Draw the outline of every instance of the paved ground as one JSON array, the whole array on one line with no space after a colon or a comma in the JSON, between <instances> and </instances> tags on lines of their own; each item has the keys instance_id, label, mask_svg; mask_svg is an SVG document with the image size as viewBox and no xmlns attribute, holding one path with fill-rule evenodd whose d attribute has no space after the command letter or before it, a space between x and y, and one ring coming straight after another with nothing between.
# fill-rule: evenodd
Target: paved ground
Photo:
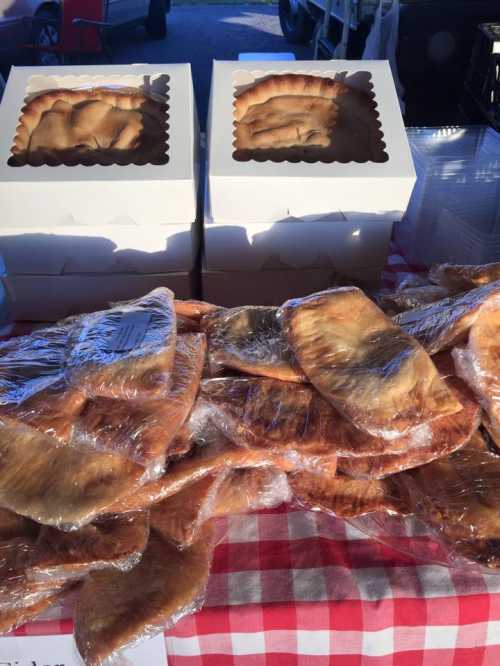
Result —
<instances>
[{"instance_id":1,"label":"paved ground","mask_svg":"<svg viewBox=\"0 0 500 666\"><path fill-rule=\"evenodd\" d=\"M114 37L112 48L115 64L137 62L160 63L176 63L191 62L201 125L205 127L205 121L209 94L212 59L230 60L237 59L240 52L264 52L293 51L298 59L310 58L310 47L293 47L285 41L280 28L276 5L260 5L262 4L231 6L227 5L209 6L174 6L168 17L168 37L161 42L148 41L140 29Z\"/></svg>"}]
</instances>

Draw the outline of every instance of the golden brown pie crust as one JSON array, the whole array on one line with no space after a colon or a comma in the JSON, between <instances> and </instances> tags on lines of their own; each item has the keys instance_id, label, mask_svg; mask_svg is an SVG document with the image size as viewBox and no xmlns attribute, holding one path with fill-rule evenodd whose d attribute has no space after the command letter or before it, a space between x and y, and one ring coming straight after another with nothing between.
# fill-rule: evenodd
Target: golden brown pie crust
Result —
<instances>
[{"instance_id":1,"label":"golden brown pie crust","mask_svg":"<svg viewBox=\"0 0 500 666\"><path fill-rule=\"evenodd\" d=\"M299 96L318 97L334 101L340 95L348 91L348 87L342 82L329 78L298 74L271 76L261 81L237 97L234 103L234 118L236 122L241 121L251 106L264 103L275 97L284 96Z\"/></svg>"},{"instance_id":2,"label":"golden brown pie crust","mask_svg":"<svg viewBox=\"0 0 500 666\"><path fill-rule=\"evenodd\" d=\"M166 163L167 139L166 129L167 109L166 103L158 101L138 90L126 89L118 91L99 87L85 90L55 89L38 95L23 107L9 162L12 166L32 165L87 164L125 164Z\"/></svg>"},{"instance_id":3,"label":"golden brown pie crust","mask_svg":"<svg viewBox=\"0 0 500 666\"><path fill-rule=\"evenodd\" d=\"M335 162L365 161L383 162L388 159L373 96L349 86L342 81L331 78L298 74L273 75L261 80L236 97L234 104L234 149L233 158L238 161L308 161Z\"/></svg>"}]
</instances>

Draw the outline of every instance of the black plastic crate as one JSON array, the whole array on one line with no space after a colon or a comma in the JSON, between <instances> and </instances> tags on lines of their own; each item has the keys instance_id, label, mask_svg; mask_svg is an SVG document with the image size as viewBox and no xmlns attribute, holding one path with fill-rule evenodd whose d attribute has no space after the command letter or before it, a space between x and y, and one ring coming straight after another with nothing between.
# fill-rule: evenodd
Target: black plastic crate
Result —
<instances>
[{"instance_id":1,"label":"black plastic crate","mask_svg":"<svg viewBox=\"0 0 500 666\"><path fill-rule=\"evenodd\" d=\"M465 85L466 90L473 103L491 126L500 131L500 48L494 48L495 43L500 44L500 23L486 23L479 26Z\"/></svg>"}]
</instances>

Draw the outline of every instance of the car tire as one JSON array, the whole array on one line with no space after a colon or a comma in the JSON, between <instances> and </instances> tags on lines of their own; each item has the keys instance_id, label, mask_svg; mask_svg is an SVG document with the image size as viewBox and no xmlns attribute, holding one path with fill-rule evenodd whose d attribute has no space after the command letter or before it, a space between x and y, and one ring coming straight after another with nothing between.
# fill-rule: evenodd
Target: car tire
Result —
<instances>
[{"instance_id":1,"label":"car tire","mask_svg":"<svg viewBox=\"0 0 500 666\"><path fill-rule=\"evenodd\" d=\"M167 6L165 0L150 0L149 13L146 22L146 31L148 36L152 39L160 40L165 38L167 34L167 16L166 18Z\"/></svg>"},{"instance_id":2,"label":"car tire","mask_svg":"<svg viewBox=\"0 0 500 666\"><path fill-rule=\"evenodd\" d=\"M43 8L36 12L32 38L35 45L40 46L45 45L54 46L60 43L61 36L60 33L60 12L58 8ZM63 54L35 49L34 54L34 61L36 65L60 65L64 64L64 58Z\"/></svg>"},{"instance_id":3,"label":"car tire","mask_svg":"<svg viewBox=\"0 0 500 666\"><path fill-rule=\"evenodd\" d=\"M314 22L312 18L297 0L279 0L279 17L281 28L286 39L289 43L306 45L311 41L314 29Z\"/></svg>"}]
</instances>

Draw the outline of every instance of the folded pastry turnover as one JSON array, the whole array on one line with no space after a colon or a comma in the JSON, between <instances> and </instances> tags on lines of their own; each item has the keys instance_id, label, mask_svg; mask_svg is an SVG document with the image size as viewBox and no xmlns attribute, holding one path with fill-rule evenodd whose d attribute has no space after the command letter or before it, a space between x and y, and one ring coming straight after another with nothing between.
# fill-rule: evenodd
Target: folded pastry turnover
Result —
<instances>
[{"instance_id":1,"label":"folded pastry turnover","mask_svg":"<svg viewBox=\"0 0 500 666\"><path fill-rule=\"evenodd\" d=\"M40 94L29 102L23 109L13 146L10 164L16 166L37 165L116 163L124 164L137 163L166 163L166 105L137 90L118 91L102 88L82 90L58 89Z\"/></svg>"},{"instance_id":2,"label":"folded pastry turnover","mask_svg":"<svg viewBox=\"0 0 500 666\"><path fill-rule=\"evenodd\" d=\"M237 150L271 149L298 147L328 147L331 143L331 134L337 120L338 108L335 100L350 89L344 83L332 79L298 74L272 76L263 80L237 97L234 106L234 115L236 123L235 146Z\"/></svg>"}]
</instances>

